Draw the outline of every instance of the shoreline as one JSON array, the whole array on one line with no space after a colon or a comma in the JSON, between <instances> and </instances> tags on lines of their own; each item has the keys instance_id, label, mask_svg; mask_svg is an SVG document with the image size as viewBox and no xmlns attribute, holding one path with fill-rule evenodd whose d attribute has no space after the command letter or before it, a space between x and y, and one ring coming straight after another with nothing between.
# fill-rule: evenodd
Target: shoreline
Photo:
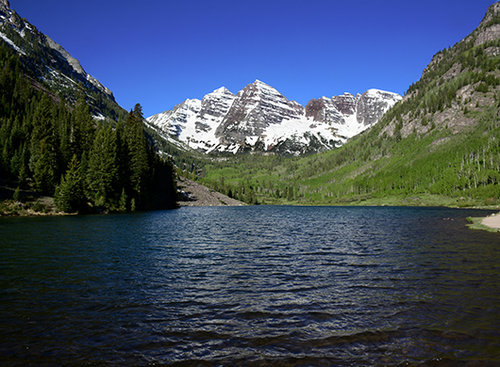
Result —
<instances>
[{"instance_id":1,"label":"shoreline","mask_svg":"<svg viewBox=\"0 0 500 367\"><path fill-rule=\"evenodd\" d=\"M247 204L230 197L192 180L182 177L180 177L178 181L178 187L182 195L182 199L178 200L178 204L182 207L189 206L199 206L197 207L206 206L210 207L217 206L246 206Z\"/></svg>"},{"instance_id":2,"label":"shoreline","mask_svg":"<svg viewBox=\"0 0 500 367\"><path fill-rule=\"evenodd\" d=\"M467 225L470 229L485 230L491 232L500 232L500 212L486 217L469 217L468 220L471 223Z\"/></svg>"},{"instance_id":3,"label":"shoreline","mask_svg":"<svg viewBox=\"0 0 500 367\"><path fill-rule=\"evenodd\" d=\"M496 214L491 215L482 219L481 224L490 228L495 229L498 231L500 231L500 213L496 213Z\"/></svg>"},{"instance_id":4,"label":"shoreline","mask_svg":"<svg viewBox=\"0 0 500 367\"><path fill-rule=\"evenodd\" d=\"M117 212L95 213L69 213L56 211L54 207L46 206L44 210L35 210L25 203L17 202L11 199L9 200L0 201L0 218L4 217L30 217L53 216L73 216L95 214L117 214ZM201 201L198 197L192 197L189 199L179 200L177 208L198 206L199 207L230 206L251 206L251 204L244 203L228 197L220 193L203 186L202 194L209 196L212 196L209 201L205 196ZM316 204L293 203L287 204L275 204L265 203L258 205L265 206L295 206L318 207L399 207L404 208L408 207L423 208L441 208L467 210L480 210L485 211L498 210L498 206L492 207L479 206L463 207L452 206L411 205L386 205L382 204L378 205L342 205L324 204L320 205ZM467 217L468 222L467 226L472 229L480 229L495 232L500 232L500 212L496 212L485 217ZM5 210L5 203L10 203L11 209L14 207L19 210ZM184 192L184 194L192 195L192 192ZM205 191L209 191L208 195ZM213 200L217 202L209 202ZM197 192L198 196L201 193Z\"/></svg>"}]
</instances>

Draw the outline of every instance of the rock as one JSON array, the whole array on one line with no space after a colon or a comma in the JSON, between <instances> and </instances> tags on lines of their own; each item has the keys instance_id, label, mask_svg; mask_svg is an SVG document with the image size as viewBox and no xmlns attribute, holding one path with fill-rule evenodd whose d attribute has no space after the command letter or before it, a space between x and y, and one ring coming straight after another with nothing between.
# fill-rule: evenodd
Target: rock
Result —
<instances>
[{"instance_id":1,"label":"rock","mask_svg":"<svg viewBox=\"0 0 500 367\"><path fill-rule=\"evenodd\" d=\"M181 191L180 194L181 198L179 201L179 205L184 206L242 206L247 204L231 198L219 192L212 190L205 186L188 179L180 177L178 182L178 186Z\"/></svg>"},{"instance_id":2,"label":"rock","mask_svg":"<svg viewBox=\"0 0 500 367\"><path fill-rule=\"evenodd\" d=\"M373 89L355 97L348 93L330 98L324 97L309 101L305 108L295 101L289 100L274 88L261 81L257 80L241 90L235 95L223 87L207 95L202 100L188 99L171 110L149 117L147 122L157 127L164 133L179 140L192 148L205 153L242 152L272 152L288 155L296 155L322 151L342 145L346 140L371 126L393 105L402 98L397 94Z\"/></svg>"}]
</instances>

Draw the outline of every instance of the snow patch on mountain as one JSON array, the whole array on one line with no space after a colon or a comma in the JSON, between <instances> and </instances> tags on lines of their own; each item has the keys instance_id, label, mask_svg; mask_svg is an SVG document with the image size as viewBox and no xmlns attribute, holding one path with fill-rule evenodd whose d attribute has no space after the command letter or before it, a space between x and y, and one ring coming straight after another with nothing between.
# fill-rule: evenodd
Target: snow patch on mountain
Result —
<instances>
[{"instance_id":1,"label":"snow patch on mountain","mask_svg":"<svg viewBox=\"0 0 500 367\"><path fill-rule=\"evenodd\" d=\"M23 55L26 55L26 53L21 49L11 40L7 37L8 36L1 32L0 33L0 38L1 38L13 48L14 48L15 51Z\"/></svg>"},{"instance_id":2,"label":"snow patch on mountain","mask_svg":"<svg viewBox=\"0 0 500 367\"><path fill-rule=\"evenodd\" d=\"M219 152L228 152L235 153L248 150L255 151L297 154L327 150L343 144L347 139L360 133L376 123L381 116L401 98L398 94L375 89L371 89L357 96L347 93L342 95L311 100L305 107L294 101L290 101L274 88L258 79L241 90L235 95L224 87L218 88L201 99L188 99L171 110L147 118L148 123L156 127L163 133L178 140L192 148L206 153Z\"/></svg>"}]
</instances>

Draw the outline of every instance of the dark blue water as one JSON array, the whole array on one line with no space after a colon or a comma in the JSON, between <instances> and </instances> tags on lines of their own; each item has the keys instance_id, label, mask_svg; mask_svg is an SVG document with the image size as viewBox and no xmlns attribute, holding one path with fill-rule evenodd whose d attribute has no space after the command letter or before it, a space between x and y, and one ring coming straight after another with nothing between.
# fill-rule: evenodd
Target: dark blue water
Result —
<instances>
[{"instance_id":1,"label":"dark blue water","mask_svg":"<svg viewBox=\"0 0 500 367\"><path fill-rule=\"evenodd\" d=\"M488 214L478 211L424 208L259 207L229 208L183 208L179 210L128 215L28 218L0 218L0 365L278 365L286 366L313 365L500 365L500 234L468 230L464 217Z\"/></svg>"}]
</instances>

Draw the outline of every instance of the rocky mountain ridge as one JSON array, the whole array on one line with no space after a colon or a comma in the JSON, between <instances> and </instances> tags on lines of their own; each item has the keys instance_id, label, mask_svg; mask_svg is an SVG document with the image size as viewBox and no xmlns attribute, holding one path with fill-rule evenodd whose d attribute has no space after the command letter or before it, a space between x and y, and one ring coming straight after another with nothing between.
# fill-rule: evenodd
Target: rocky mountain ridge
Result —
<instances>
[{"instance_id":1,"label":"rocky mountain ridge","mask_svg":"<svg viewBox=\"0 0 500 367\"><path fill-rule=\"evenodd\" d=\"M189 99L169 110L149 117L146 121L168 136L204 153L221 153L228 152L235 153L247 151L270 152L295 155L326 150L342 145L347 139L363 131L376 123L381 116L402 97L394 93L371 89L357 96L347 93L341 96L325 97L311 100L305 107L294 101L289 100L274 88L258 79L235 94L222 87L204 96L201 100Z\"/></svg>"},{"instance_id":2,"label":"rocky mountain ridge","mask_svg":"<svg viewBox=\"0 0 500 367\"><path fill-rule=\"evenodd\" d=\"M84 70L79 61L73 57L59 44L43 33L12 9L8 0L0 0L0 42L3 41L18 53L26 69L37 82L43 84L43 88L49 89L55 95L61 95L70 103L74 103L79 97L82 90L85 92L86 98L92 109L93 114L98 118L109 117L116 120L118 115L124 112L116 102L112 92Z\"/></svg>"},{"instance_id":3,"label":"rocky mountain ridge","mask_svg":"<svg viewBox=\"0 0 500 367\"><path fill-rule=\"evenodd\" d=\"M495 106L500 96L500 1L489 7L484 17L476 29L452 47L443 50L435 54L430 62L423 72L420 80L410 86L401 103L389 114L385 116L380 134L405 138L414 133L421 135L429 134L435 129L443 131L449 130L455 135L477 125L480 121L476 116L489 107Z\"/></svg>"}]
</instances>

